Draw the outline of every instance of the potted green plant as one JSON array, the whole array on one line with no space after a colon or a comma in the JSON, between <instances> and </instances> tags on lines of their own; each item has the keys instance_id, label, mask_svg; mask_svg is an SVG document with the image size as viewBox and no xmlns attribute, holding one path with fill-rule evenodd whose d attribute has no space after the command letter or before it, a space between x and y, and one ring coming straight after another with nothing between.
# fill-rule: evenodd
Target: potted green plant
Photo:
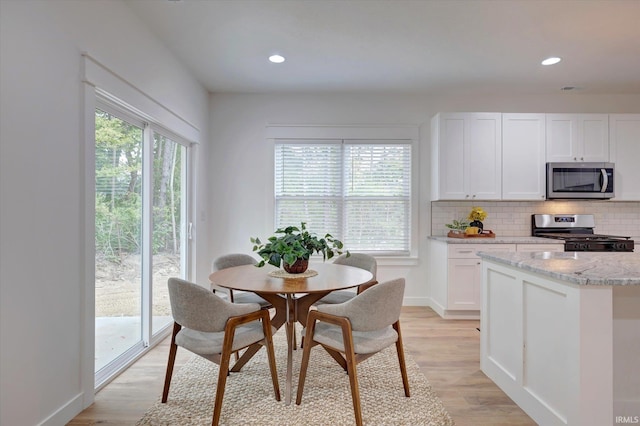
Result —
<instances>
[{"instance_id":1,"label":"potted green plant","mask_svg":"<svg viewBox=\"0 0 640 426\"><path fill-rule=\"evenodd\" d=\"M465 219L462 218L457 220L453 220L451 224L446 224L445 226L450 229L453 233L456 233L463 234L468 226L469 226L469 221Z\"/></svg>"},{"instance_id":2,"label":"potted green plant","mask_svg":"<svg viewBox=\"0 0 640 426\"><path fill-rule=\"evenodd\" d=\"M259 238L250 238L253 245L253 250L263 259L256 265L261 267L268 263L280 268L281 263L284 270L290 273L302 273L307 269L310 256L315 253L322 254L323 260L330 259L337 254L342 254L343 243L328 233L322 239L307 230L306 223L302 222L300 227L293 226L277 229L274 236L269 237L267 242L263 243Z\"/></svg>"}]
</instances>

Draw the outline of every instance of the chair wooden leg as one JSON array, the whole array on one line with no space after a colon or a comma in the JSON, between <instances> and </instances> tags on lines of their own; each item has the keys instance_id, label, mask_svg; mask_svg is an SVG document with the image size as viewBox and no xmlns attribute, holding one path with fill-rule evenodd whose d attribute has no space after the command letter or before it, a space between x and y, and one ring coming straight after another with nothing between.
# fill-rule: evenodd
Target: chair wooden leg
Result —
<instances>
[{"instance_id":1,"label":"chair wooden leg","mask_svg":"<svg viewBox=\"0 0 640 426\"><path fill-rule=\"evenodd\" d=\"M168 396L172 374L176 356L177 350L177 346L175 343L175 337L181 329L181 325L175 322L174 323L171 341L168 361L162 398L162 403L166 403Z\"/></svg>"},{"instance_id":2,"label":"chair wooden leg","mask_svg":"<svg viewBox=\"0 0 640 426\"><path fill-rule=\"evenodd\" d=\"M219 371L213 415L212 426L216 426L219 424L222 407L223 399L229 368L232 347L235 330L225 330L225 334L219 367Z\"/></svg>"},{"instance_id":3,"label":"chair wooden leg","mask_svg":"<svg viewBox=\"0 0 640 426\"><path fill-rule=\"evenodd\" d=\"M271 373L275 397L278 402L281 398L280 394L275 358L275 353L272 339L272 335L271 324L270 324L268 311L264 311L264 317L262 321L263 327L263 332L265 336L264 342L266 347L268 358L270 371Z\"/></svg>"},{"instance_id":4,"label":"chair wooden leg","mask_svg":"<svg viewBox=\"0 0 640 426\"><path fill-rule=\"evenodd\" d=\"M363 423L361 411L361 407L358 382L355 356L351 331L351 330L344 326L342 328L345 350L345 356L352 396L355 417L357 426L362 426Z\"/></svg>"},{"instance_id":5,"label":"chair wooden leg","mask_svg":"<svg viewBox=\"0 0 640 426\"><path fill-rule=\"evenodd\" d=\"M315 345L312 344L313 341L312 338L315 327L316 322L317 321L313 320L307 323L306 334L304 338L307 343L303 347L303 353L299 375L299 380L297 389L296 404L300 406L303 393L305 380L309 362L311 348Z\"/></svg>"},{"instance_id":6,"label":"chair wooden leg","mask_svg":"<svg viewBox=\"0 0 640 426\"><path fill-rule=\"evenodd\" d=\"M396 331L398 335L398 339L396 343L396 347L399 361L400 367L403 383L405 395L406 397L410 397L410 392L407 372L406 367L403 345L400 326L400 321L398 321L392 325Z\"/></svg>"}]
</instances>

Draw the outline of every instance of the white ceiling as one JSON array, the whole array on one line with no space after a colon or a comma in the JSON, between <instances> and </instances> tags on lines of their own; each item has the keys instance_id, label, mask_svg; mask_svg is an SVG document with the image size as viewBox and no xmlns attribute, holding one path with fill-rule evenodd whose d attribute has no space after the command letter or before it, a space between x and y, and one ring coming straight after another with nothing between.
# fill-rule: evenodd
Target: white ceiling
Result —
<instances>
[{"instance_id":1,"label":"white ceiling","mask_svg":"<svg viewBox=\"0 0 640 426\"><path fill-rule=\"evenodd\" d=\"M391 92L414 93L554 93L569 85L583 93L640 94L640 0L181 0L124 0L149 28L193 73L210 92ZM542 67L539 61L549 56L559 56L564 59L559 65ZM278 65L266 61L273 52L286 56L286 62Z\"/></svg>"}]
</instances>

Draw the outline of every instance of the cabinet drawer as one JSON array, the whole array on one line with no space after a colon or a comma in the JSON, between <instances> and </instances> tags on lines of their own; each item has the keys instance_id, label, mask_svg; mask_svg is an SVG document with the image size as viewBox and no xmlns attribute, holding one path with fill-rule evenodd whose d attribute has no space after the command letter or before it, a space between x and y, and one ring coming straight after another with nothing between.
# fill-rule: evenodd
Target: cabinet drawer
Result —
<instances>
[{"instance_id":1,"label":"cabinet drawer","mask_svg":"<svg viewBox=\"0 0 640 426\"><path fill-rule=\"evenodd\" d=\"M448 251L448 257L456 259L474 258L478 258L476 253L480 251L489 252L516 252L516 244L449 244Z\"/></svg>"}]
</instances>

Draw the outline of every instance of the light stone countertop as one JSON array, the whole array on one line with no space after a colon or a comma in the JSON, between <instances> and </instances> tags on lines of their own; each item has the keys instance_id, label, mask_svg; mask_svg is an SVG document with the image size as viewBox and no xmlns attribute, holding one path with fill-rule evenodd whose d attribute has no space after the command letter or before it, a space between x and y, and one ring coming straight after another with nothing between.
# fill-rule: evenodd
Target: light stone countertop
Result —
<instances>
[{"instance_id":1,"label":"light stone countertop","mask_svg":"<svg viewBox=\"0 0 640 426\"><path fill-rule=\"evenodd\" d=\"M475 237L467 238L452 238L444 236L428 236L428 239L430 239L451 244L564 244L565 241L548 238L544 238L528 236L509 236L490 238Z\"/></svg>"},{"instance_id":2,"label":"light stone countertop","mask_svg":"<svg viewBox=\"0 0 640 426\"><path fill-rule=\"evenodd\" d=\"M584 285L602 285L606 286L619 285L640 285L640 256L634 252L512 252L479 252L478 256L484 259L519 268L523 270L536 273L573 284Z\"/></svg>"}]
</instances>

